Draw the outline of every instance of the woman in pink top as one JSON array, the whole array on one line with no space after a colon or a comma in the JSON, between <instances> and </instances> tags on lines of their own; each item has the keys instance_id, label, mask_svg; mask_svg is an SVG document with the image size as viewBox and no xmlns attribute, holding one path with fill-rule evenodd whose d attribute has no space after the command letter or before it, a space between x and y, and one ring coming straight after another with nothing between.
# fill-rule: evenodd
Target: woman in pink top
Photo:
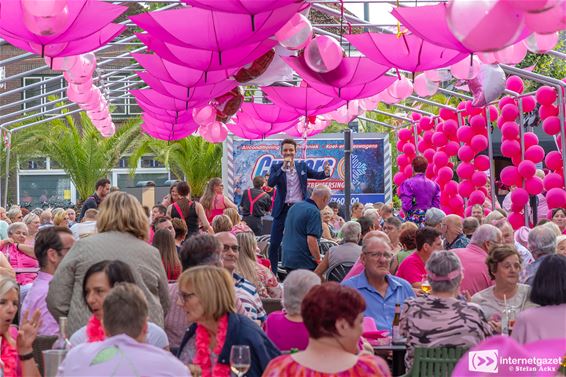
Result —
<instances>
[{"instance_id":1,"label":"woman in pink top","mask_svg":"<svg viewBox=\"0 0 566 377\"><path fill-rule=\"evenodd\" d=\"M23 268L39 268L38 262L35 256L33 248L25 244L27 233L27 226L22 222L17 222L10 225L8 229L8 239L4 240L2 246L2 251L14 269ZM33 282L38 274L35 273L19 273L16 278L18 284L23 285Z\"/></svg>"},{"instance_id":2,"label":"woman in pink top","mask_svg":"<svg viewBox=\"0 0 566 377\"><path fill-rule=\"evenodd\" d=\"M211 178L208 182L204 193L200 201L205 210L208 221L211 223L215 216L222 215L225 208L233 208L237 209L237 206L229 199L224 196L223 193L224 186L220 178Z\"/></svg>"}]
</instances>

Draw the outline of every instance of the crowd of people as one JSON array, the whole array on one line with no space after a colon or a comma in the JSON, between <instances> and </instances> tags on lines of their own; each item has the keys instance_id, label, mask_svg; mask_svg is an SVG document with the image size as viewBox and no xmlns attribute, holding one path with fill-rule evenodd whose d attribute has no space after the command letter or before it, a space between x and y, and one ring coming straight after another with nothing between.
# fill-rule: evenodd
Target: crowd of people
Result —
<instances>
[{"instance_id":1,"label":"crowd of people","mask_svg":"<svg viewBox=\"0 0 566 377\"><path fill-rule=\"evenodd\" d=\"M15 206L6 211L0 207L0 351L4 376L39 376L39 371L33 359L32 345L37 337L59 335L59 318L67 317L65 332L72 346L58 372L61 376L98 375L157 375L230 376L232 346L249 346L250 358L246 376L391 376L389 354L375 355L365 333L372 328L403 337L406 345L405 366L409 370L418 347L473 347L493 335L508 334L521 343L557 338L566 339L566 209L554 209L551 219L540 220L536 227L513 230L503 209L466 218L446 214L436 207L436 193L422 177L409 183L416 194L425 189L431 194L416 201L403 200L404 217L388 203L354 204L348 217L333 199L331 190L322 184L308 190L306 178L323 179L331 174L328 166L318 173L294 159L297 144L287 139L281 145L283 162L272 165L269 178L256 177L238 205L225 196L221 179L210 179L202 199L192 199L189 182L175 182L164 201L150 209L144 208L134 196L120 191L110 193L110 182L103 178L96 184L95 192L85 203L77 219L74 209L35 210L30 212ZM267 256L260 249L257 238L263 231L262 217L271 211L274 219ZM101 361L99 354L108 348L120 349L118 356ZM320 246L321 239L333 240L335 245L324 253ZM268 301L278 303L281 310L266 310ZM417 176L424 167L416 165ZM340 267L342 276L334 273Z\"/></svg>"}]
</instances>

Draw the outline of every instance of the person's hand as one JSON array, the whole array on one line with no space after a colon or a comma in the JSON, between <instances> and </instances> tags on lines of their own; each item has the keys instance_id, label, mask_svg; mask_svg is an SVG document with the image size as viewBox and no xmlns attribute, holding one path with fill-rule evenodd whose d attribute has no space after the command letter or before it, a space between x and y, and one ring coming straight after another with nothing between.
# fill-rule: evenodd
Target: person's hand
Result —
<instances>
[{"instance_id":1,"label":"person's hand","mask_svg":"<svg viewBox=\"0 0 566 377\"><path fill-rule=\"evenodd\" d=\"M292 167L292 158L290 157L285 157L284 160L283 167L286 169L291 169Z\"/></svg>"},{"instance_id":2,"label":"person's hand","mask_svg":"<svg viewBox=\"0 0 566 377\"><path fill-rule=\"evenodd\" d=\"M324 172L326 176L330 176L331 172L331 170L330 165L328 161L326 161L323 166Z\"/></svg>"},{"instance_id":3,"label":"person's hand","mask_svg":"<svg viewBox=\"0 0 566 377\"><path fill-rule=\"evenodd\" d=\"M0 267L0 276L8 276L12 278L15 278L16 276L15 272L12 268Z\"/></svg>"},{"instance_id":4,"label":"person's hand","mask_svg":"<svg viewBox=\"0 0 566 377\"><path fill-rule=\"evenodd\" d=\"M22 355L27 354L33 351L33 343L37 336L37 334L42 322L40 316L40 311L36 310L31 318L32 319L28 319L29 311L26 311L23 316L19 329L17 337L17 348L18 354Z\"/></svg>"},{"instance_id":5,"label":"person's hand","mask_svg":"<svg viewBox=\"0 0 566 377\"><path fill-rule=\"evenodd\" d=\"M202 375L202 371L200 367L198 365L194 364L188 364L188 368L190 372L193 377L201 377Z\"/></svg>"},{"instance_id":6,"label":"person's hand","mask_svg":"<svg viewBox=\"0 0 566 377\"><path fill-rule=\"evenodd\" d=\"M467 290L465 290L461 292L464 297L465 298L467 302L471 302L472 297L469 291Z\"/></svg>"},{"instance_id":7,"label":"person's hand","mask_svg":"<svg viewBox=\"0 0 566 377\"><path fill-rule=\"evenodd\" d=\"M489 319L488 323L493 330L495 334L501 334L502 330L500 321L490 320Z\"/></svg>"},{"instance_id":8,"label":"person's hand","mask_svg":"<svg viewBox=\"0 0 566 377\"><path fill-rule=\"evenodd\" d=\"M373 347L369 342L368 340L361 336L362 348L360 352L361 353L365 353L373 355L374 353Z\"/></svg>"},{"instance_id":9,"label":"person's hand","mask_svg":"<svg viewBox=\"0 0 566 377\"><path fill-rule=\"evenodd\" d=\"M11 238L7 238L3 241L8 244L13 244L15 243L13 239Z\"/></svg>"}]
</instances>

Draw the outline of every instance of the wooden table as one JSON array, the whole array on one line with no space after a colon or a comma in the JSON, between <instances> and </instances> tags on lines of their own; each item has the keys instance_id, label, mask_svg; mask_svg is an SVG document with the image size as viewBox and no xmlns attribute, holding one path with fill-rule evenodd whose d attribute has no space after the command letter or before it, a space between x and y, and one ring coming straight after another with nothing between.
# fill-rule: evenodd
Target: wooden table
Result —
<instances>
[{"instance_id":1,"label":"wooden table","mask_svg":"<svg viewBox=\"0 0 566 377\"><path fill-rule=\"evenodd\" d=\"M392 374L394 377L403 375L406 372L405 367L404 357L406 352L406 344L388 344L384 345L373 346L374 353L392 351L393 355Z\"/></svg>"}]
</instances>

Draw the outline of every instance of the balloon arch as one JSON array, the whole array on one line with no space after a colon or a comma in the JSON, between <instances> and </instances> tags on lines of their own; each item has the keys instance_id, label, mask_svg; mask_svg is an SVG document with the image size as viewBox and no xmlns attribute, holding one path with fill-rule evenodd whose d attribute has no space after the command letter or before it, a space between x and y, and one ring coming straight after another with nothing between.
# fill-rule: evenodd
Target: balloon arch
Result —
<instances>
[{"instance_id":1,"label":"balloon arch","mask_svg":"<svg viewBox=\"0 0 566 377\"><path fill-rule=\"evenodd\" d=\"M171 141L197 134L211 142L222 142L231 135L253 140L279 133L305 138L323 131L333 121L346 124L355 119L379 124L396 130L399 172L393 178L397 186L412 175L411 160L421 154L429 163L426 175L442 187L441 207L447 212L468 215L475 204L494 206L496 183L512 188L512 211L508 218L515 229L529 222L526 208L530 197L545 192L549 208L566 207L566 149L564 81L517 68L529 52L564 59L566 54L553 50L566 27L564 0L495 0L479 1L451 0L430 6L402 0L390 10L397 24L379 25L360 19L348 11L346 2L290 0L166 0L167 6L129 16L125 21L116 22L136 0L0 0L0 38L26 53L3 60L1 66L14 65L39 54L46 64L1 79L1 83L52 70L58 74L40 83L29 84L0 93L0 99L64 79L63 88L2 105L2 128L8 139L13 132L84 110L104 137L112 136L116 129L109 105L125 102L137 104L143 113L141 131L153 137ZM437 93L460 100L455 107L433 101L432 96ZM512 162L496 174L494 162L495 152ZM372 112L400 120L400 126L370 119ZM544 149L540 144L538 128L551 138L555 146ZM403 114L399 115L377 109L380 102ZM500 147L494 150L493 131L501 132ZM418 109L424 103L436 109L433 113ZM137 28L138 33L123 33L128 28ZM65 100L63 107L47 107ZM47 98L51 94L61 97L54 101ZM34 115L22 115L30 110L38 110ZM544 165L546 174L536 173ZM357 1L368 6L374 1ZM525 87L538 87L527 93ZM28 105L39 100L41 105ZM31 121L38 116L51 116Z\"/></svg>"}]
</instances>

